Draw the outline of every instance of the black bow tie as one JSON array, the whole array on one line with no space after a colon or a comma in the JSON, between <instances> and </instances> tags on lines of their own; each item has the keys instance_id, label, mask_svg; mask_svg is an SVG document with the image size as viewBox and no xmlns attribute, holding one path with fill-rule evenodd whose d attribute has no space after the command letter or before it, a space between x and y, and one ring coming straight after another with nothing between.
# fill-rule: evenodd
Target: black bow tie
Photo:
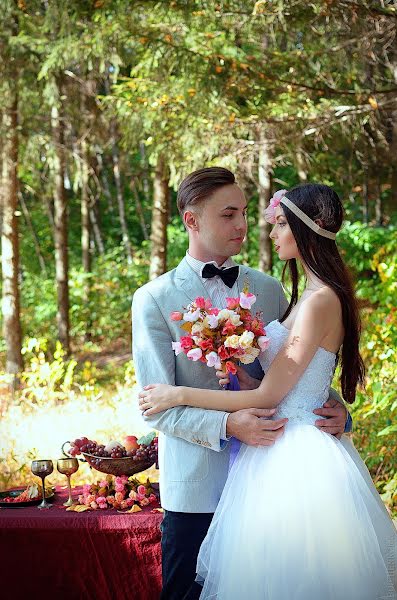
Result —
<instances>
[{"instance_id":1,"label":"black bow tie","mask_svg":"<svg viewBox=\"0 0 397 600\"><path fill-rule=\"evenodd\" d=\"M227 287L232 288L236 281L239 275L239 266L235 266L228 268L217 268L214 264L210 263L205 265L202 270L202 278L212 278L215 276L219 276Z\"/></svg>"}]
</instances>

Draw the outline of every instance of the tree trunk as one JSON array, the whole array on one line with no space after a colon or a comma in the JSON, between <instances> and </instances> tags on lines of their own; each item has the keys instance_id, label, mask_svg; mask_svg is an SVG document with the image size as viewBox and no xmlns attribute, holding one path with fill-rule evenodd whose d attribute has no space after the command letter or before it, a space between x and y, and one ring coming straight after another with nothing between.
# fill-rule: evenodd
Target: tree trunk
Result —
<instances>
[{"instance_id":1,"label":"tree trunk","mask_svg":"<svg viewBox=\"0 0 397 600\"><path fill-rule=\"evenodd\" d=\"M87 142L83 135L83 139L81 143L81 163L82 167L81 174L81 237L82 259L82 264L84 272L89 273L91 270L91 254L90 249L91 229L90 214L89 179L89 171L87 151Z\"/></svg>"},{"instance_id":2,"label":"tree trunk","mask_svg":"<svg viewBox=\"0 0 397 600\"><path fill-rule=\"evenodd\" d=\"M68 277L68 217L66 191L64 185L65 162L64 143L64 122L60 113L61 109L61 104L52 107L51 116L52 133L53 143L55 148L54 167L54 231L55 253L55 261L57 296L58 309L57 314L58 337L67 353L70 352L69 298ZM58 89L59 94L58 99L62 95Z\"/></svg>"},{"instance_id":3,"label":"tree trunk","mask_svg":"<svg viewBox=\"0 0 397 600\"><path fill-rule=\"evenodd\" d=\"M151 250L149 278L151 280L166 272L167 233L167 227L169 215L168 211L169 189L169 174L163 157L160 157L156 165L154 183L154 192L151 227Z\"/></svg>"},{"instance_id":4,"label":"tree trunk","mask_svg":"<svg viewBox=\"0 0 397 600\"><path fill-rule=\"evenodd\" d=\"M26 204L22 193L19 193L18 196L21 206L25 221L31 233L36 253L42 274L47 278L47 271L43 255L42 254L39 240L37 235L30 215L29 210Z\"/></svg>"},{"instance_id":5,"label":"tree trunk","mask_svg":"<svg viewBox=\"0 0 397 600\"><path fill-rule=\"evenodd\" d=\"M133 194L135 201L137 212L139 219L144 239L147 241L149 240L149 236L147 228L144 217L143 209L142 204L139 197L139 193L136 186L134 178L131 178L131 190Z\"/></svg>"},{"instance_id":6,"label":"tree trunk","mask_svg":"<svg viewBox=\"0 0 397 600\"><path fill-rule=\"evenodd\" d=\"M146 200L149 198L150 192L149 175L148 164L146 156L146 152L144 143L142 141L139 145L139 147L141 158L143 171L142 182L144 196Z\"/></svg>"},{"instance_id":7,"label":"tree trunk","mask_svg":"<svg viewBox=\"0 0 397 600\"><path fill-rule=\"evenodd\" d=\"M117 200L120 223L122 234L122 239L125 249L128 263L131 264L132 262L133 255L131 243L129 237L128 228L126 219L124 197L122 189L119 154L117 140L117 131L115 122L111 119L110 126L111 142L112 148L113 170L116 187Z\"/></svg>"},{"instance_id":8,"label":"tree trunk","mask_svg":"<svg viewBox=\"0 0 397 600\"><path fill-rule=\"evenodd\" d=\"M307 173L306 166L302 149L299 145L296 151L297 171L299 179L300 182L303 183L307 182Z\"/></svg>"},{"instance_id":9,"label":"tree trunk","mask_svg":"<svg viewBox=\"0 0 397 600\"><path fill-rule=\"evenodd\" d=\"M376 189L375 210L375 215L376 225L378 226L382 226L383 222L382 208L381 187L381 182L379 176L377 176L376 181Z\"/></svg>"},{"instance_id":10,"label":"tree trunk","mask_svg":"<svg viewBox=\"0 0 397 600\"><path fill-rule=\"evenodd\" d=\"M101 231L98 219L98 212L97 207L98 201L98 197L92 197L91 201L92 207L90 210L90 216L91 224L96 246L97 246L98 252L102 257L105 253L105 249Z\"/></svg>"},{"instance_id":11,"label":"tree trunk","mask_svg":"<svg viewBox=\"0 0 397 600\"><path fill-rule=\"evenodd\" d=\"M2 305L3 331L6 348L6 373L15 374L22 370L23 364L21 352L22 336L20 318L20 300L18 280L19 266L19 250L18 225L16 213L17 205L17 181L18 143L17 122L18 100L16 82L12 82L9 92L9 98L3 113L4 136L3 145L2 176L2 189L3 221L1 241L2 263Z\"/></svg>"},{"instance_id":12,"label":"tree trunk","mask_svg":"<svg viewBox=\"0 0 397 600\"><path fill-rule=\"evenodd\" d=\"M265 219L264 212L269 203L271 196L271 177L272 167L270 146L266 136L265 130L261 129L258 138L259 143L258 166L258 192L259 200L258 204L259 246L259 270L271 273L273 264L272 253L272 244L269 236L271 231L271 225Z\"/></svg>"},{"instance_id":13,"label":"tree trunk","mask_svg":"<svg viewBox=\"0 0 397 600\"><path fill-rule=\"evenodd\" d=\"M114 206L109 184L104 167L102 155L99 149L96 153L96 158L99 172L102 184L102 188L103 192L107 199L110 212L113 213L114 211Z\"/></svg>"}]
</instances>

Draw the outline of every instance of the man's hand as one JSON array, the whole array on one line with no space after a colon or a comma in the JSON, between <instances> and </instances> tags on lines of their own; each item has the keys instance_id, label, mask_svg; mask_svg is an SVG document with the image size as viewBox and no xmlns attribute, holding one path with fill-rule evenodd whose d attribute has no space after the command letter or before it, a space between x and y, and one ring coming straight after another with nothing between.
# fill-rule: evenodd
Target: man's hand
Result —
<instances>
[{"instance_id":1,"label":"man's hand","mask_svg":"<svg viewBox=\"0 0 397 600\"><path fill-rule=\"evenodd\" d=\"M236 374L238 378L241 390L251 390L256 389L260 386L261 381L254 378L249 375L241 366L237 366L237 372ZM225 386L230 383L229 374L222 371L216 371L216 375L219 379L219 383L221 386Z\"/></svg>"},{"instance_id":2,"label":"man's hand","mask_svg":"<svg viewBox=\"0 0 397 600\"><path fill-rule=\"evenodd\" d=\"M334 399L330 399L324 404L322 408L313 410L314 414L328 418L315 421L315 424L319 429L327 433L332 434L339 438L344 433L347 416L347 410L341 403Z\"/></svg>"},{"instance_id":3,"label":"man's hand","mask_svg":"<svg viewBox=\"0 0 397 600\"><path fill-rule=\"evenodd\" d=\"M238 439L245 444L253 446L270 446L284 434L284 427L288 419L270 420L270 418L274 413L276 409L262 409L252 408L238 411L230 414L227 419L226 432L227 436L232 436Z\"/></svg>"}]
</instances>

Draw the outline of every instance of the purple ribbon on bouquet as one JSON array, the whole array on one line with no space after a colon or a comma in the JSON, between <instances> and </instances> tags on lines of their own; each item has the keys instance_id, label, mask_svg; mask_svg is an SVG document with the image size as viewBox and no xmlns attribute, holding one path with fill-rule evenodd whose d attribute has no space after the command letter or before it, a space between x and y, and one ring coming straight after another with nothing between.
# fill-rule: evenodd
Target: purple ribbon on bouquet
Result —
<instances>
[{"instance_id":1,"label":"purple ribbon on bouquet","mask_svg":"<svg viewBox=\"0 0 397 600\"><path fill-rule=\"evenodd\" d=\"M240 448L241 444L239 440L231 436L230 443L231 447L230 451L229 466L229 472L236 458ZM229 382L225 389L232 391L239 391L241 390L238 378L235 374L229 373Z\"/></svg>"}]
</instances>

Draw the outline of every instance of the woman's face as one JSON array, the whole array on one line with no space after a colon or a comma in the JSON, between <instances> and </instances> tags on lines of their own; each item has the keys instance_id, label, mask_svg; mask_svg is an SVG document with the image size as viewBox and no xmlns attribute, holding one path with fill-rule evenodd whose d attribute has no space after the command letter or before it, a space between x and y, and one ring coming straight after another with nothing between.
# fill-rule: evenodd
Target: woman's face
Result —
<instances>
[{"instance_id":1,"label":"woman's face","mask_svg":"<svg viewBox=\"0 0 397 600\"><path fill-rule=\"evenodd\" d=\"M277 205L275 213L276 217L276 223L271 231L270 238L274 241L275 249L278 254L280 259L284 261L295 258L299 258L298 248L281 205Z\"/></svg>"}]
</instances>

